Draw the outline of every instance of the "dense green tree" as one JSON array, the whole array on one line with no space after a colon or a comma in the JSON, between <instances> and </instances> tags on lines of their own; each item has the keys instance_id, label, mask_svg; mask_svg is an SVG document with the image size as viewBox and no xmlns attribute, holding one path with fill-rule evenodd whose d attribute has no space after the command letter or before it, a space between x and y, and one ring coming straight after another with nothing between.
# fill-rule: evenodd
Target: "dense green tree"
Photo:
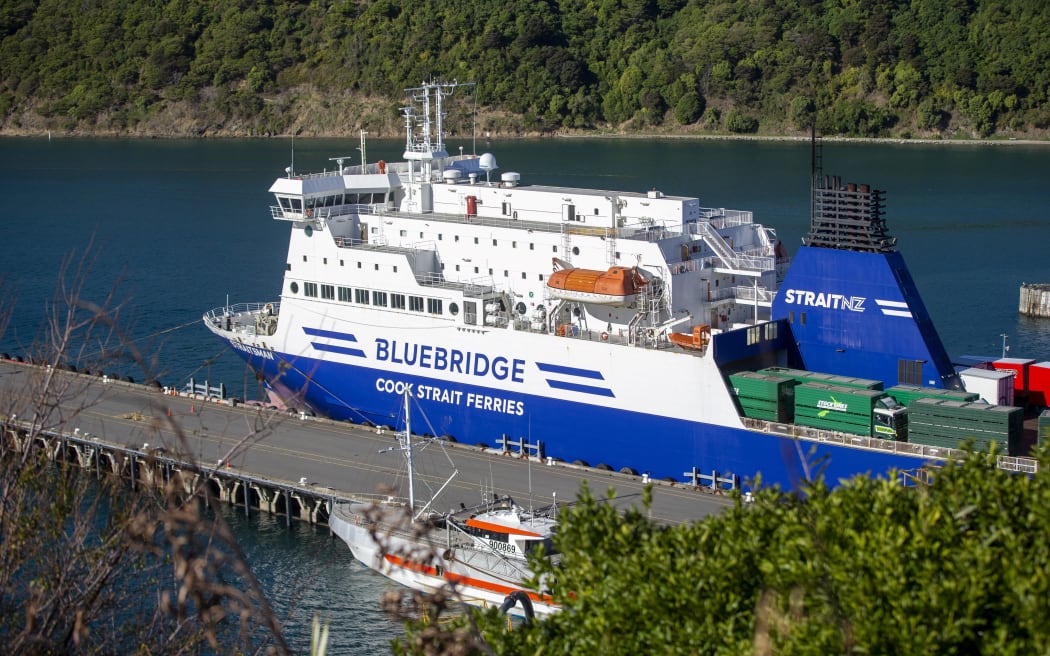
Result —
<instances>
[{"instance_id":1,"label":"dense green tree","mask_svg":"<svg viewBox=\"0 0 1050 656\"><path fill-rule=\"evenodd\" d=\"M660 129L670 117L667 129L728 131L741 125L684 119L696 112L692 92L706 109L728 117L752 117L759 132L778 133L800 129L796 96L811 98L823 128L834 134L873 136L918 131L929 137L1045 131L1050 102L1050 13L1033 0L976 3L971 0L805 0L694 2L683 0L544 0L540 2L481 0L406 4L385 0L270 0L214 4L199 0L99 0L78 4L46 0L37 3L12 1L0 9L0 129L46 127L123 131L159 115L191 115L196 124L171 127L186 133L235 125L262 132L291 127L311 133L353 132L365 126L390 135L400 126L395 114L403 89L431 77L474 81L488 128L510 130L537 127Z\"/></svg>"}]
</instances>

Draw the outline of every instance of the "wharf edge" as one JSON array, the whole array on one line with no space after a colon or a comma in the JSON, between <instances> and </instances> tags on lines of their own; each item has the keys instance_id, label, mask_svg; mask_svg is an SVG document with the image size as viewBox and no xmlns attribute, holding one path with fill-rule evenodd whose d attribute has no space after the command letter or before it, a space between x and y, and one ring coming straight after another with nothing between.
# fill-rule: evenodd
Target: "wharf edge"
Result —
<instances>
[{"instance_id":1,"label":"wharf edge","mask_svg":"<svg viewBox=\"0 0 1050 656\"><path fill-rule=\"evenodd\" d=\"M7 448L19 449L29 446L28 439L33 438L52 460L69 462L87 471L123 476L133 486L163 484L178 472L192 483L204 477L216 499L243 509L246 514L263 511L286 516L288 524L293 520L327 525L329 503L363 502L389 498L384 495L335 488L326 480L316 481L311 471L299 470L295 474L306 473L306 480L259 472L236 462L230 468L223 462L205 465L178 457L162 445L121 438L106 437L70 426L60 429L34 429L24 421L28 407L23 407L18 415L0 415L0 429ZM516 470L517 482L509 482L505 492L523 489L525 479L535 483L538 497L546 490L556 490L560 504L570 505L584 480L597 492L611 486L618 490L614 505L625 508L639 501L644 485L654 486L652 515L655 521L671 524L698 519L717 512L733 502L730 496L707 486L696 486L560 462L541 462L514 450L513 443L502 452L499 437L492 438L491 446L447 445L455 458L479 462L479 468ZM63 370L59 374L73 376L93 390L107 387L119 397L123 392L158 410L166 399L197 407L198 412L220 409L250 417L270 413L264 409L206 400L203 396L180 393L168 397L161 388L109 378L105 383L101 377ZM385 435L383 428L367 428L321 418L299 419L287 417L298 432L308 426L326 430L342 439L360 439ZM47 371L47 366L10 360L0 361L0 380L11 375ZM214 433L205 437L189 428L196 438L208 437L232 442L235 438ZM303 452L304 460L321 457L318 453ZM375 489L363 484L361 490Z\"/></svg>"}]
</instances>

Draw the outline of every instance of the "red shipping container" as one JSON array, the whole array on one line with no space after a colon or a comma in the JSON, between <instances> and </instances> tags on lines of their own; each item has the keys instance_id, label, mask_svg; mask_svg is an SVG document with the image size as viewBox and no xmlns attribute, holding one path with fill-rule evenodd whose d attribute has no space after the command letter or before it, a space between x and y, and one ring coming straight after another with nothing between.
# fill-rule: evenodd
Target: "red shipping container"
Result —
<instances>
[{"instance_id":1,"label":"red shipping container","mask_svg":"<svg viewBox=\"0 0 1050 656\"><path fill-rule=\"evenodd\" d=\"M1015 372L1014 382L1015 398L1019 405L1029 390L1029 367L1036 362L1032 359L1010 358L1002 358L993 362L993 367L998 370L1006 370Z\"/></svg>"},{"instance_id":2,"label":"red shipping container","mask_svg":"<svg viewBox=\"0 0 1050 656\"><path fill-rule=\"evenodd\" d=\"M1050 361L1046 361L1033 364L1029 366L1029 404L1034 406L1043 407L1047 407L1050 396Z\"/></svg>"}]
</instances>

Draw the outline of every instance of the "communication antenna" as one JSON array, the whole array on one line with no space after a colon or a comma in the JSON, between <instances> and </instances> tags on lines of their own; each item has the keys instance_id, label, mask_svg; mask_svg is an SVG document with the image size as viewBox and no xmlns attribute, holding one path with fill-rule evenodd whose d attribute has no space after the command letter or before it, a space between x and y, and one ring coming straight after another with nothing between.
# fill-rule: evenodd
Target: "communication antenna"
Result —
<instances>
[{"instance_id":1,"label":"communication antenna","mask_svg":"<svg viewBox=\"0 0 1050 656\"><path fill-rule=\"evenodd\" d=\"M473 96L474 105L472 113L472 143L473 155L477 155L476 143L477 133L477 107L478 101L476 92Z\"/></svg>"}]
</instances>

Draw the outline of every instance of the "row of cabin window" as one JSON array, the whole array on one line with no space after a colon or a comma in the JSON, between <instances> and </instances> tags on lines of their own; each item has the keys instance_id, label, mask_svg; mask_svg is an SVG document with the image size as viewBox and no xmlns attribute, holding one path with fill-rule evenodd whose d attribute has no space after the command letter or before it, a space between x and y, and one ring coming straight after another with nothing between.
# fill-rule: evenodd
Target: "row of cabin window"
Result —
<instances>
[{"instance_id":1,"label":"row of cabin window","mask_svg":"<svg viewBox=\"0 0 1050 656\"><path fill-rule=\"evenodd\" d=\"M546 279L544 274L538 274L538 279L541 283ZM522 271L521 275L522 280L527 279L527 272ZM456 263L454 271L461 272L461 266ZM480 274L480 267L473 267L475 274ZM488 268L488 275L494 275L494 268ZM503 277L509 277L509 270L504 270ZM363 268L362 263L358 260L356 268ZM393 265L392 269L395 274L397 271L397 266ZM328 265L328 259L323 257L323 263ZM308 261L308 257L304 254L303 259L304 262ZM345 260L340 260L340 267L345 264ZM379 270L379 264L374 264L375 270ZM291 266L287 264L286 269L291 271ZM442 270L444 270L445 264L441 263Z\"/></svg>"},{"instance_id":2,"label":"row of cabin window","mask_svg":"<svg viewBox=\"0 0 1050 656\"><path fill-rule=\"evenodd\" d=\"M310 282L303 282L303 296L312 297L319 297L325 300L335 300L337 295L340 302L387 307L400 310L406 309L406 299L408 310L415 312L424 312L424 304L428 313L439 315L443 313L443 301L439 299L416 296L407 296L403 294L380 291L329 285Z\"/></svg>"},{"instance_id":3,"label":"row of cabin window","mask_svg":"<svg viewBox=\"0 0 1050 656\"><path fill-rule=\"evenodd\" d=\"M574 247L572 251L573 255L579 255L579 247ZM407 237L407 230L400 230L400 237ZM558 253L559 245L552 245L552 252ZM517 248L518 241L511 241L511 248ZM480 241L479 237L473 237L474 244L479 245ZM529 250L535 250L535 243L529 242ZM438 233L437 236L438 241L443 241L443 233ZM498 239L492 239L492 246L498 246ZM419 235L420 240L425 238L425 233L421 231ZM374 234L378 234L378 228L373 227L371 231ZM460 235L454 235L454 241L457 242L460 240ZM620 256L620 252L616 252L617 260Z\"/></svg>"},{"instance_id":4,"label":"row of cabin window","mask_svg":"<svg viewBox=\"0 0 1050 656\"><path fill-rule=\"evenodd\" d=\"M401 237L408 237L407 230L401 229L399 233ZM437 241L443 241L443 233L437 233ZM474 244L480 244L480 237L473 237ZM511 248L517 248L518 242L516 241L511 241ZM535 243L529 242L529 250L535 250ZM420 239L424 239L426 234L422 231L418 233ZM498 246L498 239L492 239L492 246ZM460 237L458 234L454 236L454 241L459 243ZM555 244L552 248L555 253L558 251L558 246ZM372 232L374 234L378 234L378 229L373 227Z\"/></svg>"}]
</instances>

